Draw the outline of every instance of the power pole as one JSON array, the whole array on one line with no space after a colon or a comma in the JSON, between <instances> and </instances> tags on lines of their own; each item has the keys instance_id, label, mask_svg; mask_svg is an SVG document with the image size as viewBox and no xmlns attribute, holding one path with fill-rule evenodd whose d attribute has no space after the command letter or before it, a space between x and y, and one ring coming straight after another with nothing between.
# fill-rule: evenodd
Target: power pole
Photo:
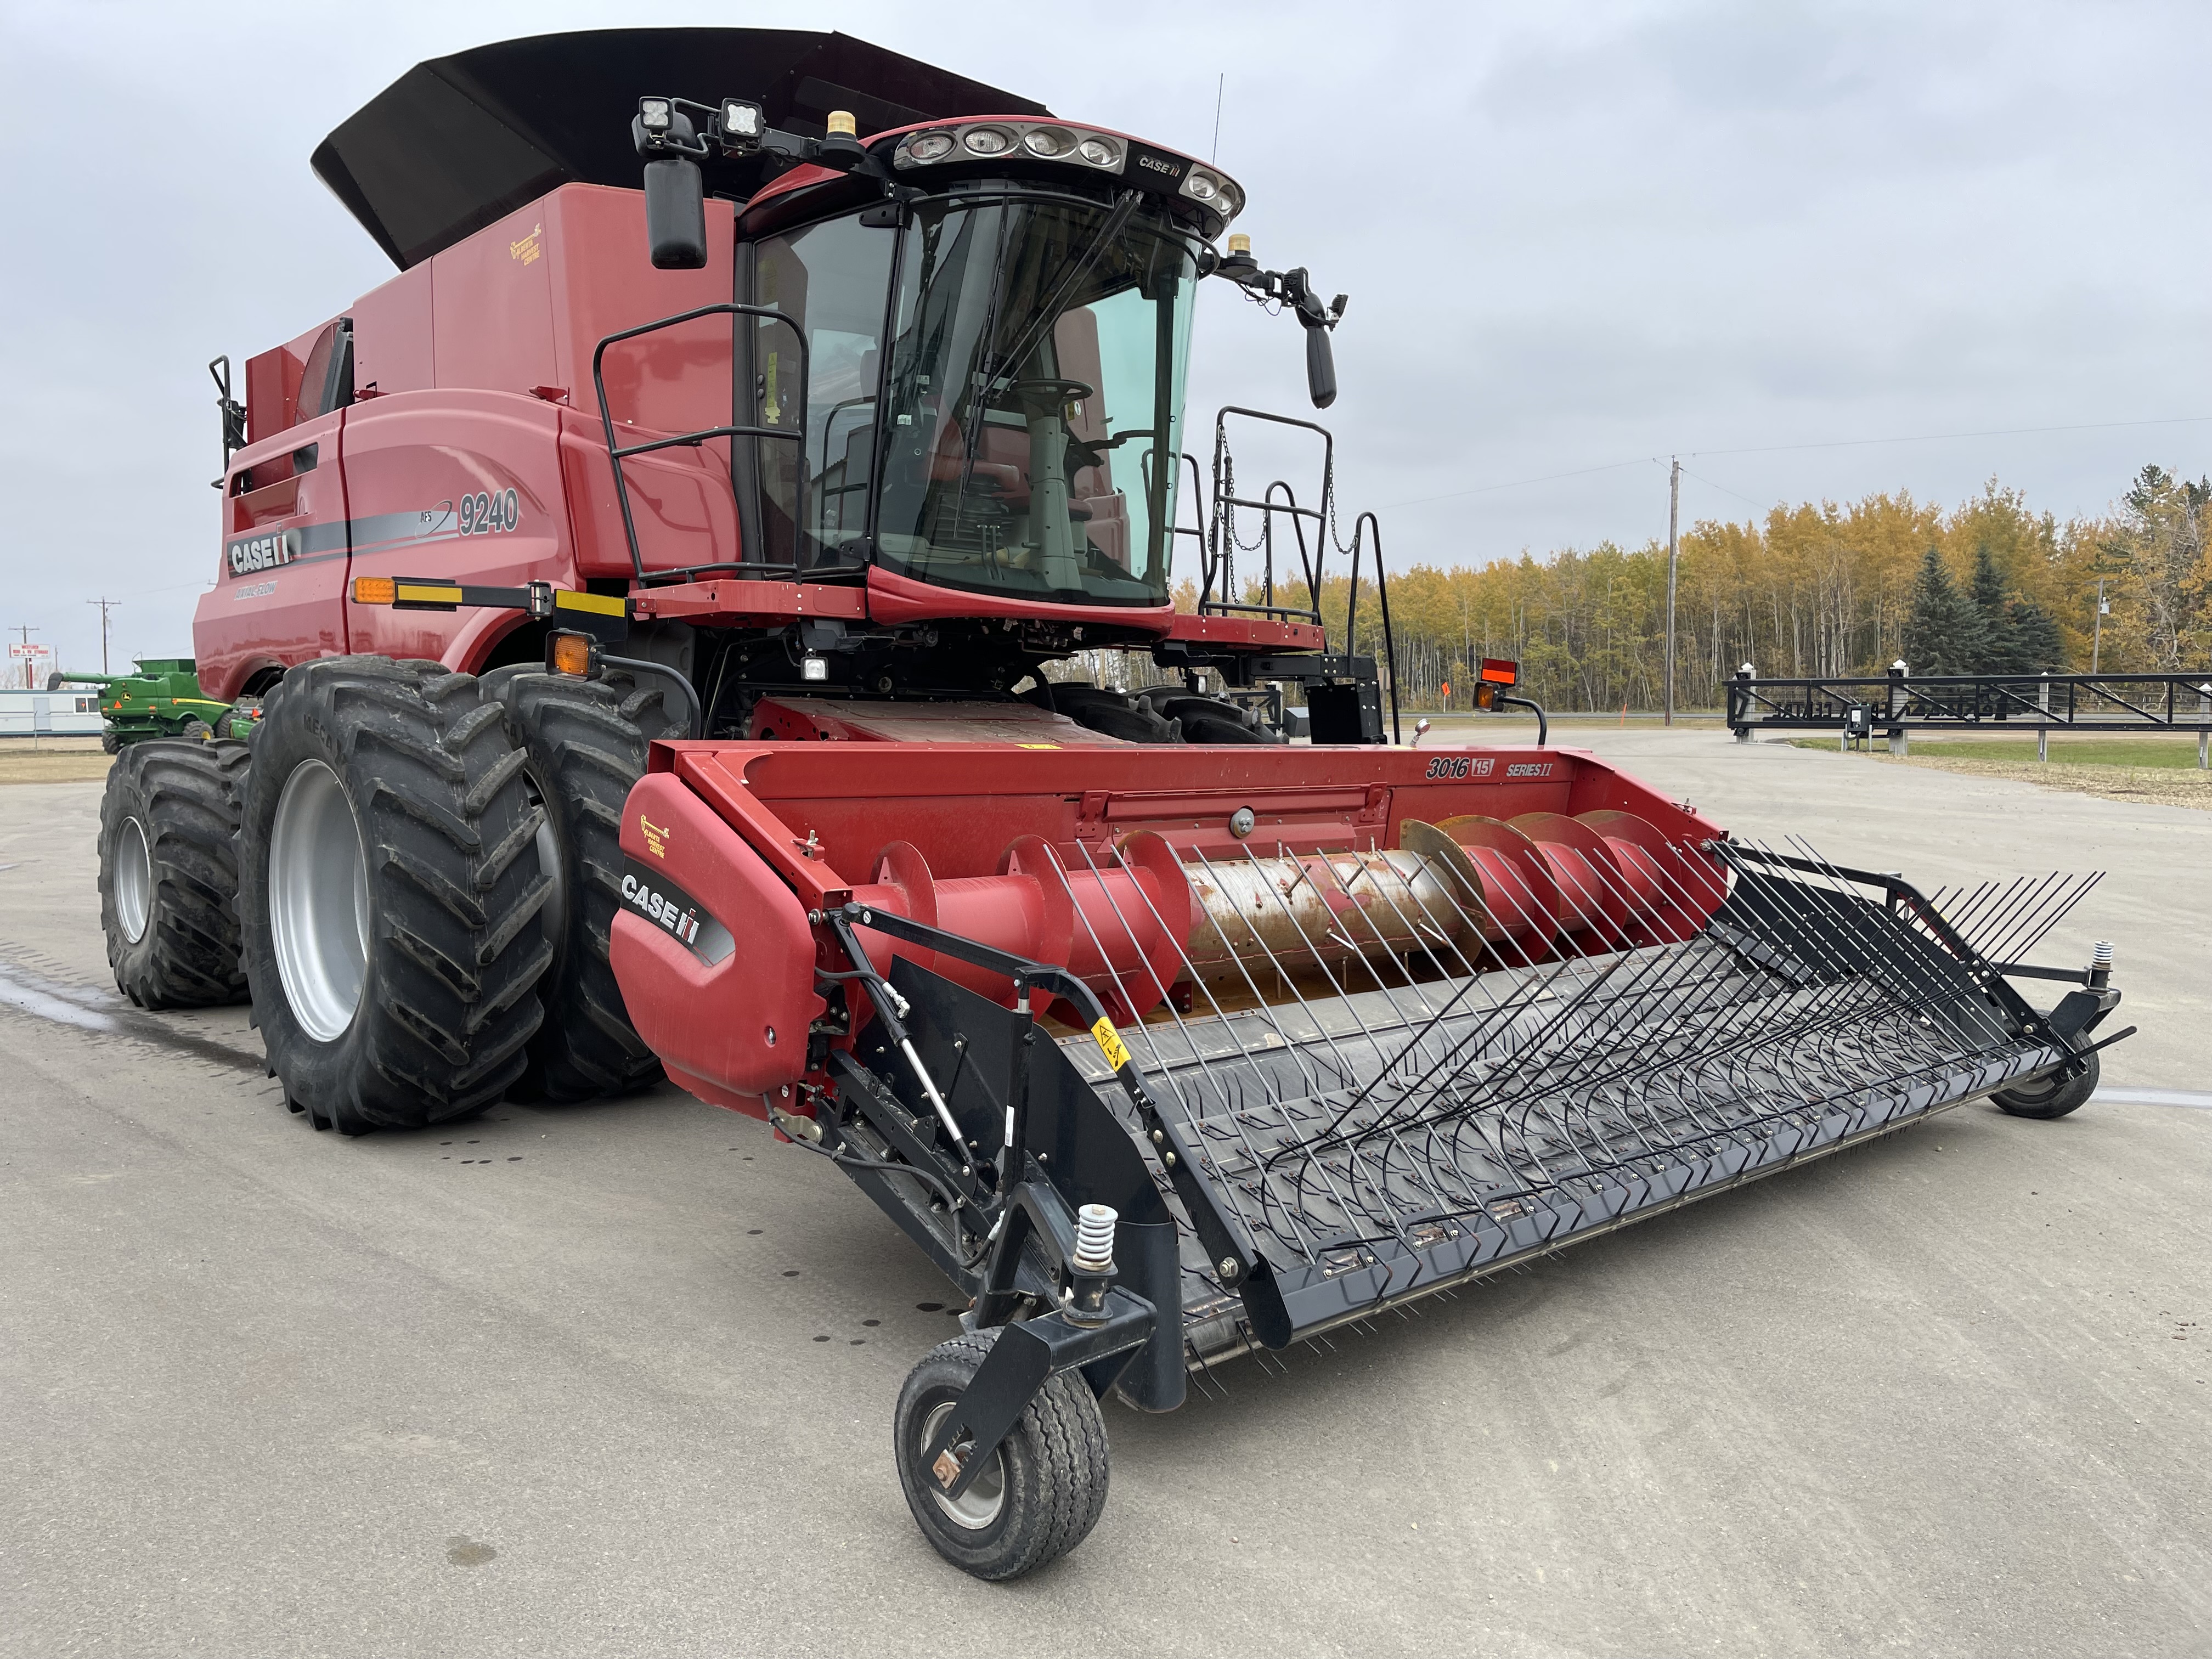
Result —
<instances>
[{"instance_id":1,"label":"power pole","mask_svg":"<svg viewBox=\"0 0 2212 1659\"><path fill-rule=\"evenodd\" d=\"M28 650L28 636L31 632L42 630L27 626L19 625L11 630L17 632L22 649L20 653L23 659L26 689L35 690L33 667L33 659Z\"/></svg>"},{"instance_id":2,"label":"power pole","mask_svg":"<svg viewBox=\"0 0 2212 1659\"><path fill-rule=\"evenodd\" d=\"M2098 673L2101 637L2101 620L2107 609L2105 595L2106 579L2100 578L2098 582L2098 588L2093 636L2093 656L2092 674Z\"/></svg>"},{"instance_id":3,"label":"power pole","mask_svg":"<svg viewBox=\"0 0 2212 1659\"><path fill-rule=\"evenodd\" d=\"M101 598L87 603L94 604L101 609L102 654L101 662L103 677L109 672L109 611L123 603Z\"/></svg>"},{"instance_id":4,"label":"power pole","mask_svg":"<svg viewBox=\"0 0 2212 1659\"><path fill-rule=\"evenodd\" d=\"M1670 470L1670 494L1665 635L1664 725L1672 726L1675 707L1675 669L1678 544L1680 459L1673 459Z\"/></svg>"}]
</instances>

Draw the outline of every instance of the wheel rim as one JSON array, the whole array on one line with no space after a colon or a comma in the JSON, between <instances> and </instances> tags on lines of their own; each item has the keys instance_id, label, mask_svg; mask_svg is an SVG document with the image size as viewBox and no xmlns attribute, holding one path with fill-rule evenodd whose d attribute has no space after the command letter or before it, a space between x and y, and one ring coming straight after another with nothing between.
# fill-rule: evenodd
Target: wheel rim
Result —
<instances>
[{"instance_id":1,"label":"wheel rim","mask_svg":"<svg viewBox=\"0 0 2212 1659\"><path fill-rule=\"evenodd\" d=\"M306 761L294 769L280 796L271 840L269 885L270 917L280 976L292 1013L310 1036L326 1043L346 1031L358 1007L366 974L369 928L367 866L357 823L336 773L320 761Z\"/></svg>"},{"instance_id":2,"label":"wheel rim","mask_svg":"<svg viewBox=\"0 0 2212 1659\"><path fill-rule=\"evenodd\" d=\"M922 1479L938 1508L955 1524L970 1531L987 1528L998 1520L1006 1502L1006 1463L1003 1446L994 1449L991 1466L981 1471L966 1492L957 1498L948 1498L925 1469ZM946 1400L933 1407L924 1417L915 1450L917 1462L933 1443L957 1401Z\"/></svg>"},{"instance_id":3,"label":"wheel rim","mask_svg":"<svg viewBox=\"0 0 2212 1659\"><path fill-rule=\"evenodd\" d=\"M129 942L136 944L144 937L149 925L153 884L149 844L141 822L135 817L127 818L118 836L114 850L113 893L118 921Z\"/></svg>"},{"instance_id":4,"label":"wheel rim","mask_svg":"<svg viewBox=\"0 0 2212 1659\"><path fill-rule=\"evenodd\" d=\"M550 798L533 775L526 772L526 781L532 804L538 806L544 814L534 835L534 849L542 874L549 884L549 892L538 915L542 935L555 952L544 982L550 983L558 973L565 953L567 915L565 874L558 840L553 826Z\"/></svg>"}]
</instances>

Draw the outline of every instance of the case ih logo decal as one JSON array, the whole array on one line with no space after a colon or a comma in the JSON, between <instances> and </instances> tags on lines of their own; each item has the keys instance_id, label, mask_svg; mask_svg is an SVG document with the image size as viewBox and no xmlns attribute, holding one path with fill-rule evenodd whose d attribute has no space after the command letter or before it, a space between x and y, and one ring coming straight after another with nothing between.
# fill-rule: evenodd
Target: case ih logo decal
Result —
<instances>
[{"instance_id":1,"label":"case ih logo decal","mask_svg":"<svg viewBox=\"0 0 2212 1659\"><path fill-rule=\"evenodd\" d=\"M1466 779L1469 777L1486 777L1492 775L1495 763L1491 758L1473 758L1463 756L1438 756L1429 760L1425 776L1428 779Z\"/></svg>"},{"instance_id":2,"label":"case ih logo decal","mask_svg":"<svg viewBox=\"0 0 2212 1659\"><path fill-rule=\"evenodd\" d=\"M695 899L660 874L629 860L619 887L623 907L685 946L710 965L731 955L735 945L731 933Z\"/></svg>"},{"instance_id":3,"label":"case ih logo decal","mask_svg":"<svg viewBox=\"0 0 2212 1659\"><path fill-rule=\"evenodd\" d=\"M295 528L265 535L231 541L226 545L229 572L234 577L277 568L295 560L301 554L301 533Z\"/></svg>"}]
</instances>

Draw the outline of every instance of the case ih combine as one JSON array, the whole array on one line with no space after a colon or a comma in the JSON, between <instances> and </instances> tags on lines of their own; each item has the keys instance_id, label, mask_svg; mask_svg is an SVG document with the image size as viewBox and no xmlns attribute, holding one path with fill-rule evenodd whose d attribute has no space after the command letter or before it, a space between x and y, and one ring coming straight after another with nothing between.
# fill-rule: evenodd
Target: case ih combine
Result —
<instances>
[{"instance_id":1,"label":"case ih combine","mask_svg":"<svg viewBox=\"0 0 2212 1659\"><path fill-rule=\"evenodd\" d=\"M946 1559L985 1578L1019 1575L1075 1545L1106 1497L1105 1395L1155 1412L1180 1404L1191 1369L1295 1340L1978 1098L2053 1117L2088 1097L2108 973L2024 969L2015 960L2087 888L2056 879L1944 896L1743 841L1582 752L1547 746L1407 750L1385 743L1376 665L1329 649L1318 611L1322 518L1299 605L1236 586L1237 490L1218 437L1212 503L1188 497L1182 385L1196 289L1220 277L1297 317L1318 404L1332 396L1331 306L1223 238L1243 203L1234 180L1192 158L837 36L772 31L631 31L512 41L417 67L331 136L314 165L402 270L337 318L246 363L243 410L225 397L221 580L200 605L194 644L210 696L259 700L248 742L137 743L117 762L103 811L102 911L118 984L148 1006L250 999L292 1109L348 1133L443 1122L513 1093L568 1100L669 1079L840 1167L974 1303L965 1331L915 1366L895 1411L896 1464L916 1522ZM1045 674L1092 648L1147 651L1174 683L1135 696ZM1194 536L1207 591L1195 616L1170 605L1170 550ZM1304 685L1313 743L1281 731L1281 684ZM2034 972L2077 985L2045 1013L2010 982Z\"/></svg>"}]
</instances>

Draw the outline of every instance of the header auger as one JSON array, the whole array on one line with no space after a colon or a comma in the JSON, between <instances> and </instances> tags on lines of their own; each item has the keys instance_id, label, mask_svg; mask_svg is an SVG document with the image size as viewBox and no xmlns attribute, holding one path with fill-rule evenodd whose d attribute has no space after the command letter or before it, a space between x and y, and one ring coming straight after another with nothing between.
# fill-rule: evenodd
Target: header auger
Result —
<instances>
[{"instance_id":1,"label":"header auger","mask_svg":"<svg viewBox=\"0 0 2212 1659\"><path fill-rule=\"evenodd\" d=\"M915 1519L946 1559L994 1580L1030 1571L1081 1541L1105 1500L1104 1399L1170 1410L1195 1370L1295 1340L1983 1097L2027 1117L2074 1110L2094 1086L2110 963L2069 975L2018 960L2087 888L2052 880L1943 900L1790 848L1755 847L1583 753L1550 746L1398 747L1376 521L1340 535L1326 430L1318 494L1238 485L1225 434L1218 418L1210 495L1184 434L1183 380L1197 293L1213 275L1297 316L1317 408L1334 398L1336 323L1304 270L1265 271L1230 229L1243 194L1218 167L842 37L787 31L630 30L506 42L416 68L331 134L314 163L402 272L322 325L246 363L243 416L224 386L222 562L195 630L208 695L258 712L204 742L137 744L112 775L101 836L104 919L118 983L150 1006L252 998L272 1071L304 1119L349 1133L441 1123L504 1099L622 1094L663 1077L837 1165L972 1302L962 1334L917 1364L896 1407L893 1452ZM1330 639L1320 611L1328 555L1373 556L1385 660ZM1167 682L1134 690L1060 676L1096 650L1148 655ZM1188 537L1203 550L1197 612L1171 605L1172 552ZM2013 988L2033 975L2079 982L2046 1012ZM1489 663L1486 696L1511 702L1512 664Z\"/></svg>"}]
</instances>

